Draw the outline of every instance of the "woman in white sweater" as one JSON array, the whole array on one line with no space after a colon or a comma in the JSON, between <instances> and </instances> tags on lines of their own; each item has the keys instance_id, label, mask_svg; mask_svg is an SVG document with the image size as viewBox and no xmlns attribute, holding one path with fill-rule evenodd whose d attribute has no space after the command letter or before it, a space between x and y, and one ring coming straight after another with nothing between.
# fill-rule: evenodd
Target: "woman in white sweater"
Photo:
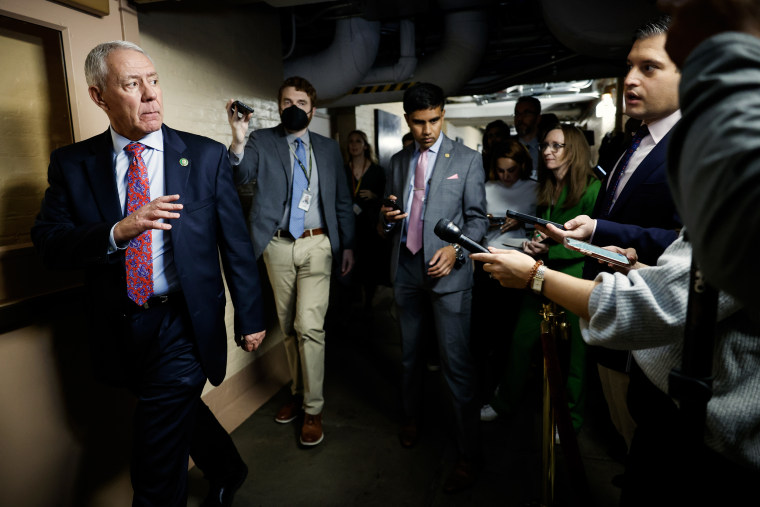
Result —
<instances>
[{"instance_id":1,"label":"woman in white sweater","mask_svg":"<svg viewBox=\"0 0 760 507\"><path fill-rule=\"evenodd\" d=\"M679 502L692 497L703 505L718 505L710 501L718 498L724 506L730 495L737 495L756 485L760 474L760 319L732 297L721 292L719 296L713 364L713 393L708 403L704 438L705 448L680 441L678 433L687 422L680 419L676 404L668 395L668 376L671 370L681 366L691 261L691 247L682 234L651 267L637 264L627 273L602 273L593 281L580 279L549 269L536 269L535 259L516 251L492 250L492 254L473 254L471 258L485 263L484 268L505 287L522 288L533 284L536 271L544 276L541 291L546 297L581 317L584 340L589 344L633 351L635 362L642 373L641 382L652 386L648 391L656 408L646 407L646 421L637 420L637 428L631 448L632 456L638 439L640 453L626 471L627 481L621 498L632 497L649 505L659 505L663 497ZM610 247L636 261L635 250Z\"/></svg>"},{"instance_id":2,"label":"woman in white sweater","mask_svg":"<svg viewBox=\"0 0 760 507\"><path fill-rule=\"evenodd\" d=\"M526 231L521 222L505 217L508 209L535 216L537 199L536 190L537 181L530 179L532 164L528 150L517 139L510 139L492 146L490 154L491 164L488 180L485 185L487 212L490 220L489 229L486 235L486 245L501 249L507 246L516 246L518 242L510 242L510 239L526 240Z\"/></svg>"}]
</instances>

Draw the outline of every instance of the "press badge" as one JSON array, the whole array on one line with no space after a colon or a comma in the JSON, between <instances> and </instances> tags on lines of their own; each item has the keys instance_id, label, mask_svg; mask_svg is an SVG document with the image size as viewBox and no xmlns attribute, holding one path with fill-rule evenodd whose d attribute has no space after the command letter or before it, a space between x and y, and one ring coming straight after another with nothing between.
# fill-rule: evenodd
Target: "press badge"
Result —
<instances>
[{"instance_id":1,"label":"press badge","mask_svg":"<svg viewBox=\"0 0 760 507\"><path fill-rule=\"evenodd\" d=\"M307 189L303 191L301 198L297 207L305 212L308 212L310 208L313 196Z\"/></svg>"}]
</instances>

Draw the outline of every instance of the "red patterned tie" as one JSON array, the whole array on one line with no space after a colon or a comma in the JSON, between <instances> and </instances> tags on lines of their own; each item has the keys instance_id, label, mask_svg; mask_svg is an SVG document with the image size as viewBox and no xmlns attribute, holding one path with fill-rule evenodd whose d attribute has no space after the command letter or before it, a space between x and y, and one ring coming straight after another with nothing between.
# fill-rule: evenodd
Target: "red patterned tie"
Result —
<instances>
[{"instance_id":1,"label":"red patterned tie","mask_svg":"<svg viewBox=\"0 0 760 507\"><path fill-rule=\"evenodd\" d=\"M126 254L127 293L129 298L139 305L143 305L153 294L152 238L151 230L147 230L129 242ZM140 143L132 142L125 147L125 151L132 156L127 173L127 214L130 214L150 202L150 193L148 173L147 168L141 156L146 147Z\"/></svg>"},{"instance_id":2,"label":"red patterned tie","mask_svg":"<svg viewBox=\"0 0 760 507\"><path fill-rule=\"evenodd\" d=\"M422 210L425 193L425 175L427 167L429 150L425 150L420 152L416 166L411 207L408 226L406 245L412 254L416 254L422 247L423 224L422 223Z\"/></svg>"}]
</instances>

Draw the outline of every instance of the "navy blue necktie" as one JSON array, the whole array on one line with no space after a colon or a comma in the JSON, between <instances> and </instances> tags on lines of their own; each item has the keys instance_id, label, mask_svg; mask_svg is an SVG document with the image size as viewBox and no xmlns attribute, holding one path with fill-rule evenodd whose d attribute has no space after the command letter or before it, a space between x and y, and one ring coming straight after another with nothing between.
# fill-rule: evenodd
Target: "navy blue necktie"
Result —
<instances>
[{"instance_id":1,"label":"navy blue necktie","mask_svg":"<svg viewBox=\"0 0 760 507\"><path fill-rule=\"evenodd\" d=\"M648 129L646 125L641 125L635 133L631 143L625 154L618 165L617 169L611 177L611 181L607 195L603 214L608 215L615 200L615 196L618 187L633 154L639 146L641 142L649 133Z\"/></svg>"}]
</instances>

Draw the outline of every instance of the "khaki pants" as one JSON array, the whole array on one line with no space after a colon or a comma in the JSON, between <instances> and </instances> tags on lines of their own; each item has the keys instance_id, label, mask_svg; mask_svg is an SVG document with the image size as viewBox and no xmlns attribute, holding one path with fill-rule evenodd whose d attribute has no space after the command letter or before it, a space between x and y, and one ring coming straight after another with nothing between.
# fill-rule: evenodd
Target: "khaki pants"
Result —
<instances>
[{"instance_id":1,"label":"khaki pants","mask_svg":"<svg viewBox=\"0 0 760 507\"><path fill-rule=\"evenodd\" d=\"M628 374L611 369L598 364L597 365L604 396L607 402L610 416L614 426L624 439L629 450L636 425L628 409L627 399L628 389L630 378Z\"/></svg>"},{"instance_id":2,"label":"khaki pants","mask_svg":"<svg viewBox=\"0 0 760 507\"><path fill-rule=\"evenodd\" d=\"M292 394L304 396L304 412L315 415L321 413L324 405L323 392L325 335L324 322L329 300L330 281L332 261L331 245L328 236L324 234L295 240L274 237L265 249L263 256L273 291L279 322L285 337L284 342L293 383Z\"/></svg>"}]
</instances>

